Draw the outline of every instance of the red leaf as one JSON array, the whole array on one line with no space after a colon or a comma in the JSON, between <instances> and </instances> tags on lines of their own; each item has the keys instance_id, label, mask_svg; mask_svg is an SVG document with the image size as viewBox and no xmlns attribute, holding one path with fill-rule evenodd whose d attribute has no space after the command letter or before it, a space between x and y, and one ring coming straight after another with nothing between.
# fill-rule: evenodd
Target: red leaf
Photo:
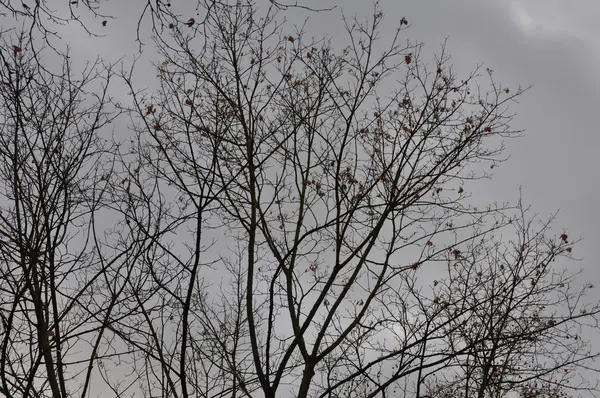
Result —
<instances>
[{"instance_id":1,"label":"red leaf","mask_svg":"<svg viewBox=\"0 0 600 398\"><path fill-rule=\"evenodd\" d=\"M21 48L19 46L13 45L13 49L14 55L16 55L21 52Z\"/></svg>"},{"instance_id":2,"label":"red leaf","mask_svg":"<svg viewBox=\"0 0 600 398\"><path fill-rule=\"evenodd\" d=\"M102 25L103 27L107 26L107 20L103 20L102 23Z\"/></svg>"},{"instance_id":3,"label":"red leaf","mask_svg":"<svg viewBox=\"0 0 600 398\"><path fill-rule=\"evenodd\" d=\"M405 56L405 62L406 64L410 64L412 60L412 55L410 54L406 55Z\"/></svg>"}]
</instances>

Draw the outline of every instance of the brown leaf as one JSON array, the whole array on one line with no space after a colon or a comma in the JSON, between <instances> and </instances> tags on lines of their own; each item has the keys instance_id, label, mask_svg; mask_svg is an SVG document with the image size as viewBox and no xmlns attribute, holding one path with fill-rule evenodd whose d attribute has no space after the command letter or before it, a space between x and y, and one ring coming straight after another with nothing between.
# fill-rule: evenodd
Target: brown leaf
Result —
<instances>
[{"instance_id":1,"label":"brown leaf","mask_svg":"<svg viewBox=\"0 0 600 398\"><path fill-rule=\"evenodd\" d=\"M195 23L195 19L193 17L189 19L186 23L186 24L188 27L192 27Z\"/></svg>"},{"instance_id":2,"label":"brown leaf","mask_svg":"<svg viewBox=\"0 0 600 398\"><path fill-rule=\"evenodd\" d=\"M567 235L563 233L560 237L560 238L563 242L564 243L568 243L568 237Z\"/></svg>"}]
</instances>

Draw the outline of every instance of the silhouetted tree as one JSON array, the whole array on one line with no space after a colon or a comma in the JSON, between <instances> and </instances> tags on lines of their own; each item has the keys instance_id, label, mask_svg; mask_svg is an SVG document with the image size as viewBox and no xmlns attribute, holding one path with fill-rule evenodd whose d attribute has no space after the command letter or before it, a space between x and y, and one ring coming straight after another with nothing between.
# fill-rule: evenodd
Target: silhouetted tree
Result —
<instances>
[{"instance_id":1,"label":"silhouetted tree","mask_svg":"<svg viewBox=\"0 0 600 398\"><path fill-rule=\"evenodd\" d=\"M135 99L130 111L135 138L121 158L137 165L126 184L132 196L139 198L130 217L152 237L152 247L143 263L135 294L141 312L122 327L122 336L139 350L134 368L148 395L348 397L424 396L438 387L465 397L498 397L542 381L576 389L594 389L594 384L571 384L563 372L586 368L597 355L585 340L584 327L596 328L597 305L587 307L581 297L590 286L574 291L569 274L561 273L551 262L572 254L568 238L552 239L547 225L536 231L523 207L502 204L474 207L470 191L502 160L502 139L518 136L506 107L524 92L497 85L488 69L489 91L481 91L474 73L462 79L454 73L444 50L429 69L421 59L421 45L401 44L399 38L408 21L402 17L396 36L383 43L378 29L384 14L376 7L368 23L344 18L348 45L337 49L328 38L315 41L302 29L290 32L288 24L278 23L276 7L260 12L251 1L229 5L206 2L202 21L191 28L174 24L171 36L155 40L163 61L156 65L160 88L152 93L136 89L133 70L123 75Z\"/></svg>"},{"instance_id":2,"label":"silhouetted tree","mask_svg":"<svg viewBox=\"0 0 600 398\"><path fill-rule=\"evenodd\" d=\"M41 56L11 46L9 39L0 50L0 274L0 395L7 397L55 397L88 396L94 366L105 357L118 358L122 352L108 328L108 320L126 315L128 310L119 302L141 246L130 237L124 244L102 235L110 230L97 218L109 214L107 186L113 167L110 142L100 137L99 132L119 114L111 105L106 89L114 74L99 63L90 64L80 73L74 73L69 56L64 56L59 73L50 73L37 63Z\"/></svg>"}]
</instances>

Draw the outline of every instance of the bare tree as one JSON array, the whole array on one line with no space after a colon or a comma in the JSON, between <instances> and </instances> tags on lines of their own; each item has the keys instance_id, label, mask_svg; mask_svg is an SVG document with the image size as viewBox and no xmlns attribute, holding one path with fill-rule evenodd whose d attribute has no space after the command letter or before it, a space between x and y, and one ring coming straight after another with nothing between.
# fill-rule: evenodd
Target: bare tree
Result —
<instances>
[{"instance_id":1,"label":"bare tree","mask_svg":"<svg viewBox=\"0 0 600 398\"><path fill-rule=\"evenodd\" d=\"M82 32L92 37L100 37L114 23L131 23L129 16L120 15L107 12L106 2L102 2L98 0L64 0L60 2L51 2L35 0L0 0L0 16L4 17L9 16L28 31L27 44L33 46L33 41L36 37L40 38L50 47L58 50L55 46L62 40L56 28L60 26L76 24ZM135 9L136 39L142 49L142 40L146 39L143 25L148 24L151 33L159 36L176 25L182 25L194 26L196 19L201 20L204 16L197 12L204 0L198 0L184 3L168 0L139 0L127 3L125 7L120 3L119 8ZM281 10L290 10L299 9L312 12L330 11L336 7L316 7L297 1L290 2L275 0L269 0L274 7ZM228 3L214 0L210 3L223 5Z\"/></svg>"},{"instance_id":2,"label":"bare tree","mask_svg":"<svg viewBox=\"0 0 600 398\"><path fill-rule=\"evenodd\" d=\"M548 236L550 221L534 225L535 219L523 211L514 222L515 240L503 241L497 238L490 241L482 240L470 247L466 255L449 261L447 278L434 282L435 300L449 318L461 312L461 308L470 308L458 327L448 331L446 344L454 349L467 346L474 348L465 355L459 355L445 369L443 377L427 371L420 374L420 381L428 385L428 396L503 397L514 390L524 397L563 396L567 390L596 390L598 384L588 378L585 363L596 356L587 340L589 331L597 328L598 305L587 305L585 295L594 287L590 282L581 286L576 277L579 273L555 268L552 263L564 256L571 257L573 244L565 233L557 239Z\"/></svg>"},{"instance_id":3,"label":"bare tree","mask_svg":"<svg viewBox=\"0 0 600 398\"><path fill-rule=\"evenodd\" d=\"M124 245L107 234L111 229L98 218L108 214L107 185L114 166L110 156L111 142L99 137L99 132L118 115L111 107L107 89L113 73L98 62L87 66L80 76L73 72L70 58L65 54L60 72L49 74L36 63L42 55L22 51L7 42L0 50L0 93L2 105L0 109L0 295L0 395L7 397L58 397L88 396L96 363L101 369L103 357L119 358L122 351L108 328L108 320L126 315L127 309L119 303L142 245L130 238Z\"/></svg>"},{"instance_id":4,"label":"bare tree","mask_svg":"<svg viewBox=\"0 0 600 398\"><path fill-rule=\"evenodd\" d=\"M502 161L503 139L521 135L512 128L508 106L525 90L498 86L487 69L487 92L479 87L477 71L461 80L454 72L443 49L430 69L421 59L421 45L399 43L408 21L402 17L397 34L384 45L378 32L383 13L376 7L368 22L344 18L348 45L338 49L328 37L317 41L277 20L278 8L272 7L261 13L251 1L229 5L206 2L199 36L173 25L172 38L157 38L156 45L164 60L157 66L160 89L152 94L135 89L133 70L123 75L135 99L130 111L135 138L122 159L137 165L124 184L137 200L131 225L141 225L153 239L134 293L141 312L119 327L121 337L139 348L135 364L140 383L150 396L224 396L367 397L420 396L451 389L459 396L500 397L511 391L534 391L534 380L565 388L593 390L594 384L572 384L564 373L590 368L597 354L584 339L586 326L596 330L597 305L586 307L582 291L572 291L571 274L561 274L552 261L572 254L566 235L552 239L547 225L536 231L522 205L497 204L474 207L476 182Z\"/></svg>"},{"instance_id":5,"label":"bare tree","mask_svg":"<svg viewBox=\"0 0 600 398\"><path fill-rule=\"evenodd\" d=\"M6 42L0 51L0 142L0 255L0 393L8 397L61 397L101 395L165 397L456 397L561 397L572 391L596 392L594 360L599 356L589 342L590 333L597 333L599 306L585 298L592 285L579 283L578 273L564 271L561 261L572 260L574 243L563 230L556 234L521 204L495 203L481 206L476 187L505 159L503 140L518 137L509 108L525 90L504 88L493 80L492 71L479 68L462 79L453 69L444 47L428 66L421 56L423 45L400 41L408 20L401 18L395 35L382 41L380 27L384 15L377 5L367 20L343 18L347 45L339 46L330 38L309 38L306 29L278 21L286 5L272 2L264 11L251 1L234 3L199 0L198 18L183 19L164 2L148 2L158 51L157 90L140 89L134 81L136 66L120 73L133 99L116 110L107 90L116 73L97 62L75 77L68 54L59 73L47 68L40 54L24 46L26 35ZM101 135L122 111L130 117L130 127L107 141ZM48 4L38 1L21 12L35 23ZM0 6L10 10L12 2L0 0Z\"/></svg>"}]
</instances>

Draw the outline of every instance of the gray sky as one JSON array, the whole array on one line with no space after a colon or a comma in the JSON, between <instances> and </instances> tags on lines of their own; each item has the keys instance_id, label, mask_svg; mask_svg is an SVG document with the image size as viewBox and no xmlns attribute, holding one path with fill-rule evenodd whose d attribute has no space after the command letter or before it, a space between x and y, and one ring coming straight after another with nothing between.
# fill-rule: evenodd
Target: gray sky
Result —
<instances>
[{"instance_id":1,"label":"gray sky","mask_svg":"<svg viewBox=\"0 0 600 398\"><path fill-rule=\"evenodd\" d=\"M438 51L444 37L449 37L448 51L457 70L465 73L481 62L494 71L494 79L509 87L535 85L512 110L518 113L514 127L527 130L523 138L507 142L507 153L512 158L498 168L493 181L484 183L486 192L493 199L512 199L518 194L518 186L523 185L524 202L532 204L542 217L561 209L555 228L568 229L572 236L582 235L585 239L576 249L576 255L585 258L583 264L590 279L598 281L594 259L600 257L600 248L596 241L600 228L600 213L597 207L600 185L596 172L600 167L600 161L597 152L600 147L600 137L596 122L600 101L598 94L600 85L600 71L597 66L600 53L600 28L595 17L600 14L600 2L583 0L575 2L531 0L525 1L459 0L451 1L403 1L381 0L380 5L391 27L404 15L412 25L406 33L410 39L426 42L425 53ZM344 7L347 13L368 13L372 6L367 2L348 2Z\"/></svg>"},{"instance_id":2,"label":"gray sky","mask_svg":"<svg viewBox=\"0 0 600 398\"><path fill-rule=\"evenodd\" d=\"M543 219L560 209L560 213L555 225L555 232L559 235L566 229L571 237L582 236L585 240L574 249L574 257L582 257L587 281L598 283L600 274L596 269L595 259L600 257L600 245L596 244L600 229L600 212L597 208L600 186L596 172L600 167L600 137L595 120L600 113L600 70L597 66L600 55L600 27L596 20L600 12L600 2L589 0L570 2L554 0L501 1L497 0L410 1L380 0L380 6L386 17L384 28L393 32L402 16L406 17L412 26L406 33L406 39L425 42L424 54L438 53L442 40L449 38L447 51L452 57L452 63L458 72L465 75L479 63L494 70L494 79L508 87L535 85L512 110L518 114L513 127L527 131L523 138L507 142L507 154L512 158L497 169L494 181L480 183L477 195L484 203L496 200L513 200L517 198L519 185L523 187L523 198ZM123 2L111 2L107 11L120 18L108 21L105 38L90 39L75 26L63 29L63 38L72 44L72 56L81 60L94 58L97 54L111 61L136 52L135 29L140 8L123 8ZM342 40L340 9L314 16L310 33L319 38L324 32ZM356 14L371 15L372 3L365 1L345 1L342 7L348 16ZM156 71L140 65L138 83L146 79L152 84ZM307 4L341 4L341 0L316 1L308 0ZM152 56L152 41L147 40L145 56ZM308 14L297 14L298 21Z\"/></svg>"},{"instance_id":3,"label":"gray sky","mask_svg":"<svg viewBox=\"0 0 600 398\"><path fill-rule=\"evenodd\" d=\"M597 280L593 259L600 256L600 247L594 243L600 229L600 215L596 205L600 187L596 174L600 160L596 160L600 142L595 120L599 107L600 72L597 66L600 55L600 28L595 19L600 13L600 2L589 0L571 2L542 0L512 1L473 0L433 1L405 1L381 0L380 5L386 17L383 27L393 31L402 15L410 21L411 27L406 33L406 39L425 42L424 55L439 51L440 43L448 36L448 52L457 71L467 73L480 63L494 70L494 79L509 87L535 85L513 109L518 115L513 126L527 130L524 138L507 142L510 160L497 169L495 179L485 185L485 193L492 199L512 199L518 194L518 187L522 185L525 202L534 205L535 210L544 216L561 209L555 228L568 229L572 236L582 235L585 239L577 248L576 254L586 260L583 265L592 273L591 277ZM76 35L69 27L64 38L72 44L74 56L82 59L93 58L97 53L110 60L133 53L137 47L134 42L136 22L140 7L122 8L123 3L107 3L109 10L119 19L109 20L105 37L91 40L78 29ZM331 23L340 19L340 9L312 16L311 33L318 37L326 33L343 40L342 23ZM346 15L371 15L372 2L331 0L325 1L308 0L307 4L341 4ZM154 78L155 71L138 68L140 80ZM150 56L152 43L147 39L146 53ZM297 14L299 22L308 14Z\"/></svg>"}]
</instances>

